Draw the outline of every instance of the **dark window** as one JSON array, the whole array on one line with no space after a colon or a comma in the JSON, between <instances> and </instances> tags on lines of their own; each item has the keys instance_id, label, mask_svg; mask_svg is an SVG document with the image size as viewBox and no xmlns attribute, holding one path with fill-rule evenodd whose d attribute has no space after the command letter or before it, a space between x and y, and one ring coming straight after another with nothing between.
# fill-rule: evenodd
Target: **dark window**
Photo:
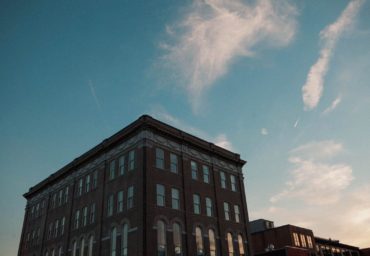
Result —
<instances>
[{"instance_id":1,"label":"dark window","mask_svg":"<svg viewBox=\"0 0 370 256\"><path fill-rule=\"evenodd\" d=\"M156 194L157 202L157 206L165 206L165 187L163 185L159 184L157 184L156 187Z\"/></svg>"},{"instance_id":2,"label":"dark window","mask_svg":"<svg viewBox=\"0 0 370 256\"><path fill-rule=\"evenodd\" d=\"M171 172L176 173L178 173L178 159L177 155L171 153L170 156L170 168Z\"/></svg>"},{"instance_id":3,"label":"dark window","mask_svg":"<svg viewBox=\"0 0 370 256\"><path fill-rule=\"evenodd\" d=\"M179 200L180 202L179 190L174 188L171 189L172 205L172 209L178 209L180 208L180 204Z\"/></svg>"},{"instance_id":4,"label":"dark window","mask_svg":"<svg viewBox=\"0 0 370 256\"><path fill-rule=\"evenodd\" d=\"M119 173L120 175L124 175L125 173L125 157L124 155L120 157L119 160Z\"/></svg>"},{"instance_id":5,"label":"dark window","mask_svg":"<svg viewBox=\"0 0 370 256\"><path fill-rule=\"evenodd\" d=\"M156 148L156 168L163 169L164 169L164 151L162 149L158 148Z\"/></svg>"},{"instance_id":6,"label":"dark window","mask_svg":"<svg viewBox=\"0 0 370 256\"><path fill-rule=\"evenodd\" d=\"M191 169L192 179L197 180L198 178L198 167L196 162L192 161L191 162Z\"/></svg>"},{"instance_id":7,"label":"dark window","mask_svg":"<svg viewBox=\"0 0 370 256\"><path fill-rule=\"evenodd\" d=\"M196 194L193 194L193 205L194 213L196 214L200 214L201 210L200 205L200 196Z\"/></svg>"},{"instance_id":8,"label":"dark window","mask_svg":"<svg viewBox=\"0 0 370 256\"><path fill-rule=\"evenodd\" d=\"M210 198L206 197L206 212L207 216L212 217L213 215L213 207L212 200Z\"/></svg>"},{"instance_id":9,"label":"dark window","mask_svg":"<svg viewBox=\"0 0 370 256\"><path fill-rule=\"evenodd\" d=\"M135 187L131 186L128 188L127 203L127 209L129 209L133 208L134 204L134 188Z\"/></svg>"},{"instance_id":10,"label":"dark window","mask_svg":"<svg viewBox=\"0 0 370 256\"><path fill-rule=\"evenodd\" d=\"M115 178L115 174L116 162L117 161L113 160L110 162L109 173L109 180L111 180Z\"/></svg>"},{"instance_id":11,"label":"dark window","mask_svg":"<svg viewBox=\"0 0 370 256\"><path fill-rule=\"evenodd\" d=\"M206 183L210 183L209 170L208 166L203 165L203 181Z\"/></svg>"}]
</instances>

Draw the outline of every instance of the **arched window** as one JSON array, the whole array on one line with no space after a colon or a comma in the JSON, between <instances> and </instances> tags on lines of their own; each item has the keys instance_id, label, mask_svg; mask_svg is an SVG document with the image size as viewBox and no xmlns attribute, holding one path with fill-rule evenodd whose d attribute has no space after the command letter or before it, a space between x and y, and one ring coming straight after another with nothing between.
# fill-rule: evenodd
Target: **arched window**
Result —
<instances>
[{"instance_id":1,"label":"arched window","mask_svg":"<svg viewBox=\"0 0 370 256\"><path fill-rule=\"evenodd\" d=\"M83 238L81 239L80 248L80 256L84 256L85 246L85 239Z\"/></svg>"},{"instance_id":2,"label":"arched window","mask_svg":"<svg viewBox=\"0 0 370 256\"><path fill-rule=\"evenodd\" d=\"M214 231L211 229L209 229L208 234L209 238L210 252L210 256L216 256L216 244Z\"/></svg>"},{"instance_id":3,"label":"arched window","mask_svg":"<svg viewBox=\"0 0 370 256\"><path fill-rule=\"evenodd\" d=\"M182 234L180 225L178 223L174 223L173 226L173 237L174 245L175 255L177 256L182 255Z\"/></svg>"},{"instance_id":4,"label":"arched window","mask_svg":"<svg viewBox=\"0 0 370 256\"><path fill-rule=\"evenodd\" d=\"M228 256L234 256L234 251L233 240L232 235L231 233L227 233L227 237L228 249Z\"/></svg>"},{"instance_id":5,"label":"arched window","mask_svg":"<svg viewBox=\"0 0 370 256\"><path fill-rule=\"evenodd\" d=\"M111 232L111 256L116 256L117 235L117 231L116 227L114 227Z\"/></svg>"},{"instance_id":6,"label":"arched window","mask_svg":"<svg viewBox=\"0 0 370 256\"><path fill-rule=\"evenodd\" d=\"M197 226L195 229L196 242L197 256L201 256L204 255L203 239L202 232L201 228Z\"/></svg>"},{"instance_id":7,"label":"arched window","mask_svg":"<svg viewBox=\"0 0 370 256\"><path fill-rule=\"evenodd\" d=\"M77 256L77 243L75 240L73 243L72 256Z\"/></svg>"},{"instance_id":8,"label":"arched window","mask_svg":"<svg viewBox=\"0 0 370 256\"><path fill-rule=\"evenodd\" d=\"M58 256L62 256L62 246L60 246L58 250Z\"/></svg>"},{"instance_id":9,"label":"arched window","mask_svg":"<svg viewBox=\"0 0 370 256\"><path fill-rule=\"evenodd\" d=\"M93 247L94 237L92 235L89 237L88 252L88 256L92 256L93 254Z\"/></svg>"},{"instance_id":10,"label":"arched window","mask_svg":"<svg viewBox=\"0 0 370 256\"><path fill-rule=\"evenodd\" d=\"M165 223L161 220L160 220L158 221L157 222L157 255L160 256L165 256L166 254L166 227Z\"/></svg>"},{"instance_id":11,"label":"arched window","mask_svg":"<svg viewBox=\"0 0 370 256\"><path fill-rule=\"evenodd\" d=\"M245 255L244 246L243 239L241 235L239 233L238 238L239 254L240 256L244 256Z\"/></svg>"},{"instance_id":12,"label":"arched window","mask_svg":"<svg viewBox=\"0 0 370 256\"><path fill-rule=\"evenodd\" d=\"M122 228L121 245L121 256L127 256L128 254L128 224L125 223Z\"/></svg>"}]
</instances>

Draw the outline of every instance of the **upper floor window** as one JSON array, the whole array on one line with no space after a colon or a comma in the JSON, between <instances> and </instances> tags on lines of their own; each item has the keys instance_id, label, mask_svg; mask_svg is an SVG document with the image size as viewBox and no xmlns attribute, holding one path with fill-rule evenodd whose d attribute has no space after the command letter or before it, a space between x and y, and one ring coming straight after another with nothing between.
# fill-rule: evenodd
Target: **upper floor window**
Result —
<instances>
[{"instance_id":1,"label":"upper floor window","mask_svg":"<svg viewBox=\"0 0 370 256\"><path fill-rule=\"evenodd\" d=\"M110 248L111 250L111 254L109 255L113 256L116 256L117 240L117 230L115 226L111 231L111 244Z\"/></svg>"},{"instance_id":2,"label":"upper floor window","mask_svg":"<svg viewBox=\"0 0 370 256\"><path fill-rule=\"evenodd\" d=\"M117 195L117 212L122 212L123 210L123 191L119 191Z\"/></svg>"},{"instance_id":3,"label":"upper floor window","mask_svg":"<svg viewBox=\"0 0 370 256\"><path fill-rule=\"evenodd\" d=\"M48 239L51 239L53 236L53 223L49 223L48 235ZM35 237L35 233L33 233L33 237Z\"/></svg>"},{"instance_id":4,"label":"upper floor window","mask_svg":"<svg viewBox=\"0 0 370 256\"><path fill-rule=\"evenodd\" d=\"M89 219L90 224L94 223L95 221L95 210L96 212L95 207L95 203L92 203L90 206L90 219L89 217L90 221Z\"/></svg>"},{"instance_id":5,"label":"upper floor window","mask_svg":"<svg viewBox=\"0 0 370 256\"><path fill-rule=\"evenodd\" d=\"M208 234L209 240L210 252L210 256L214 256L218 255L216 253L216 244L214 231L211 229L209 229Z\"/></svg>"},{"instance_id":6,"label":"upper floor window","mask_svg":"<svg viewBox=\"0 0 370 256\"><path fill-rule=\"evenodd\" d=\"M234 256L234 248L232 235L229 231L229 233L227 233L227 237L228 251L228 255L230 256Z\"/></svg>"},{"instance_id":7,"label":"upper floor window","mask_svg":"<svg viewBox=\"0 0 370 256\"><path fill-rule=\"evenodd\" d=\"M61 190L59 191L58 200L58 205L61 206L63 202L63 190ZM37 208L37 213L38 211L38 206Z\"/></svg>"},{"instance_id":8,"label":"upper floor window","mask_svg":"<svg viewBox=\"0 0 370 256\"><path fill-rule=\"evenodd\" d=\"M109 195L107 203L107 216L112 216L113 214L113 202L114 198L112 193L111 195Z\"/></svg>"},{"instance_id":9,"label":"upper floor window","mask_svg":"<svg viewBox=\"0 0 370 256\"><path fill-rule=\"evenodd\" d=\"M209 170L208 166L203 165L203 181L206 183L210 183Z\"/></svg>"},{"instance_id":10,"label":"upper floor window","mask_svg":"<svg viewBox=\"0 0 370 256\"><path fill-rule=\"evenodd\" d=\"M163 185L159 184L157 184L156 187L156 194L157 202L157 206L165 206L165 187Z\"/></svg>"},{"instance_id":11,"label":"upper floor window","mask_svg":"<svg viewBox=\"0 0 370 256\"><path fill-rule=\"evenodd\" d=\"M212 217L213 215L213 207L212 200L210 198L206 197L206 212L207 216Z\"/></svg>"},{"instance_id":12,"label":"upper floor window","mask_svg":"<svg viewBox=\"0 0 370 256\"><path fill-rule=\"evenodd\" d=\"M121 256L127 256L128 254L128 225L129 224L125 223L122 228L121 243Z\"/></svg>"},{"instance_id":13,"label":"upper floor window","mask_svg":"<svg viewBox=\"0 0 370 256\"><path fill-rule=\"evenodd\" d=\"M239 254L241 256L245 256L244 246L243 239L243 238L239 233L238 238Z\"/></svg>"},{"instance_id":14,"label":"upper floor window","mask_svg":"<svg viewBox=\"0 0 370 256\"><path fill-rule=\"evenodd\" d=\"M157 255L160 256L164 256L167 254L166 237L166 227L165 223L161 220L157 221Z\"/></svg>"},{"instance_id":15,"label":"upper floor window","mask_svg":"<svg viewBox=\"0 0 370 256\"><path fill-rule=\"evenodd\" d=\"M88 256L92 256L93 254L93 249L94 237L91 235L89 238L88 252Z\"/></svg>"},{"instance_id":16,"label":"upper floor window","mask_svg":"<svg viewBox=\"0 0 370 256\"><path fill-rule=\"evenodd\" d=\"M116 162L117 161L113 160L110 162L109 171L109 180L111 180L115 178L115 174Z\"/></svg>"},{"instance_id":17,"label":"upper floor window","mask_svg":"<svg viewBox=\"0 0 370 256\"><path fill-rule=\"evenodd\" d=\"M58 237L59 225L59 220L58 218L55 222L54 229L54 237Z\"/></svg>"},{"instance_id":18,"label":"upper floor window","mask_svg":"<svg viewBox=\"0 0 370 256\"><path fill-rule=\"evenodd\" d=\"M173 225L173 232L174 250L175 256L178 256L182 255L182 235L181 228L179 224L175 222Z\"/></svg>"},{"instance_id":19,"label":"upper floor window","mask_svg":"<svg viewBox=\"0 0 370 256\"><path fill-rule=\"evenodd\" d=\"M196 214L200 214L201 209L200 208L200 196L196 194L193 194L193 203L194 213Z\"/></svg>"},{"instance_id":20,"label":"upper floor window","mask_svg":"<svg viewBox=\"0 0 370 256\"><path fill-rule=\"evenodd\" d=\"M222 188L226 188L226 177L224 172L222 171L220 171L221 186Z\"/></svg>"},{"instance_id":21,"label":"upper floor window","mask_svg":"<svg viewBox=\"0 0 370 256\"><path fill-rule=\"evenodd\" d=\"M90 179L91 179L90 175L88 175L86 176L85 185L85 189L86 193L90 191Z\"/></svg>"},{"instance_id":22,"label":"upper floor window","mask_svg":"<svg viewBox=\"0 0 370 256\"><path fill-rule=\"evenodd\" d=\"M58 256L62 256L63 251L62 250L62 246L60 246L58 250Z\"/></svg>"},{"instance_id":23,"label":"upper floor window","mask_svg":"<svg viewBox=\"0 0 370 256\"><path fill-rule=\"evenodd\" d=\"M72 252L72 256L77 256L77 241L74 241L73 244L72 249L73 247Z\"/></svg>"},{"instance_id":24,"label":"upper floor window","mask_svg":"<svg viewBox=\"0 0 370 256\"><path fill-rule=\"evenodd\" d=\"M93 174L93 188L94 190L97 186L97 183L98 175L97 171L94 171Z\"/></svg>"},{"instance_id":25,"label":"upper floor window","mask_svg":"<svg viewBox=\"0 0 370 256\"><path fill-rule=\"evenodd\" d=\"M201 228L197 226L195 229L196 246L197 256L199 256L204 255L204 251L203 240L202 230Z\"/></svg>"},{"instance_id":26,"label":"upper floor window","mask_svg":"<svg viewBox=\"0 0 370 256\"><path fill-rule=\"evenodd\" d=\"M179 204L180 199L179 194L179 190L174 188L171 189L172 205L172 209L179 209L180 207L180 202Z\"/></svg>"},{"instance_id":27,"label":"upper floor window","mask_svg":"<svg viewBox=\"0 0 370 256\"><path fill-rule=\"evenodd\" d=\"M178 159L177 155L171 153L170 156L170 171L174 173L178 173Z\"/></svg>"},{"instance_id":28,"label":"upper floor window","mask_svg":"<svg viewBox=\"0 0 370 256\"><path fill-rule=\"evenodd\" d=\"M135 187L131 186L128 188L127 203L127 209L129 209L133 208L134 204L134 188Z\"/></svg>"},{"instance_id":29,"label":"upper floor window","mask_svg":"<svg viewBox=\"0 0 370 256\"><path fill-rule=\"evenodd\" d=\"M74 225L75 229L78 229L79 228L80 214L80 210L78 210L75 212L75 216Z\"/></svg>"},{"instance_id":30,"label":"upper floor window","mask_svg":"<svg viewBox=\"0 0 370 256\"><path fill-rule=\"evenodd\" d=\"M129 153L129 169L128 167L129 171L136 169L135 168L135 151L133 150L132 149Z\"/></svg>"},{"instance_id":31,"label":"upper floor window","mask_svg":"<svg viewBox=\"0 0 370 256\"><path fill-rule=\"evenodd\" d=\"M123 154L119 159L119 173L120 175L124 175L125 173L125 157Z\"/></svg>"},{"instance_id":32,"label":"upper floor window","mask_svg":"<svg viewBox=\"0 0 370 256\"><path fill-rule=\"evenodd\" d=\"M240 221L240 213L239 206L238 205L234 205L235 220L238 224Z\"/></svg>"},{"instance_id":33,"label":"upper floor window","mask_svg":"<svg viewBox=\"0 0 370 256\"><path fill-rule=\"evenodd\" d=\"M85 239L83 238L81 238L80 243L80 255L83 256L86 254L84 252L85 248Z\"/></svg>"},{"instance_id":34,"label":"upper floor window","mask_svg":"<svg viewBox=\"0 0 370 256\"><path fill-rule=\"evenodd\" d=\"M81 177L79 180L77 193L79 197L80 196L82 195L83 185L83 180Z\"/></svg>"},{"instance_id":35,"label":"upper floor window","mask_svg":"<svg viewBox=\"0 0 370 256\"><path fill-rule=\"evenodd\" d=\"M87 219L88 215L87 217L88 212L88 208L86 206L84 207L82 213L83 211L82 226L86 226L87 224Z\"/></svg>"},{"instance_id":36,"label":"upper floor window","mask_svg":"<svg viewBox=\"0 0 370 256\"><path fill-rule=\"evenodd\" d=\"M231 190L233 191L237 191L236 184L236 179L234 175L230 175Z\"/></svg>"},{"instance_id":37,"label":"upper floor window","mask_svg":"<svg viewBox=\"0 0 370 256\"><path fill-rule=\"evenodd\" d=\"M311 236L307 236L307 240L308 246L309 248L313 248L313 245Z\"/></svg>"},{"instance_id":38,"label":"upper floor window","mask_svg":"<svg viewBox=\"0 0 370 256\"><path fill-rule=\"evenodd\" d=\"M65 217L64 216L61 220L60 233L62 236L64 233L65 221Z\"/></svg>"},{"instance_id":39,"label":"upper floor window","mask_svg":"<svg viewBox=\"0 0 370 256\"><path fill-rule=\"evenodd\" d=\"M51 207L54 208L56 207L57 199L57 195L55 192L52 197Z\"/></svg>"},{"instance_id":40,"label":"upper floor window","mask_svg":"<svg viewBox=\"0 0 370 256\"><path fill-rule=\"evenodd\" d=\"M300 234L300 236L302 247L306 247L307 246L306 243L305 235L304 234Z\"/></svg>"},{"instance_id":41,"label":"upper floor window","mask_svg":"<svg viewBox=\"0 0 370 256\"><path fill-rule=\"evenodd\" d=\"M294 244L296 246L300 246L299 238L297 233L293 232Z\"/></svg>"},{"instance_id":42,"label":"upper floor window","mask_svg":"<svg viewBox=\"0 0 370 256\"><path fill-rule=\"evenodd\" d=\"M191 169L192 179L197 180L198 178L198 167L196 162L192 161L191 162Z\"/></svg>"},{"instance_id":43,"label":"upper floor window","mask_svg":"<svg viewBox=\"0 0 370 256\"><path fill-rule=\"evenodd\" d=\"M230 220L230 213L229 204L226 202L224 202L224 212L225 220Z\"/></svg>"},{"instance_id":44,"label":"upper floor window","mask_svg":"<svg viewBox=\"0 0 370 256\"><path fill-rule=\"evenodd\" d=\"M156 148L156 168L163 169L164 169L164 151L162 149L158 148Z\"/></svg>"},{"instance_id":45,"label":"upper floor window","mask_svg":"<svg viewBox=\"0 0 370 256\"><path fill-rule=\"evenodd\" d=\"M68 201L69 191L69 187L67 186L64 191L64 203L67 203Z\"/></svg>"}]
</instances>

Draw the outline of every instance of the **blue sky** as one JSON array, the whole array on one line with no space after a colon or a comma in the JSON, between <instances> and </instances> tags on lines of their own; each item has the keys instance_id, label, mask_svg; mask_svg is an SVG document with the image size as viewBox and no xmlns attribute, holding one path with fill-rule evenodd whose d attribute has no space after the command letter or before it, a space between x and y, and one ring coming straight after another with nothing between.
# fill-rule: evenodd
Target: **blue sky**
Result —
<instances>
[{"instance_id":1,"label":"blue sky","mask_svg":"<svg viewBox=\"0 0 370 256\"><path fill-rule=\"evenodd\" d=\"M239 153L248 162L245 168L247 197L251 219L264 218L273 220L279 225L290 223L313 229L315 235L334 238L361 247L370 246L370 160L369 156L370 100L370 2L361 0L311 1L244 1L240 0L176 1L50 1L4 1L0 2L0 169L2 176L0 187L0 255L16 255L26 202L22 196L27 189L145 113Z\"/></svg>"}]
</instances>

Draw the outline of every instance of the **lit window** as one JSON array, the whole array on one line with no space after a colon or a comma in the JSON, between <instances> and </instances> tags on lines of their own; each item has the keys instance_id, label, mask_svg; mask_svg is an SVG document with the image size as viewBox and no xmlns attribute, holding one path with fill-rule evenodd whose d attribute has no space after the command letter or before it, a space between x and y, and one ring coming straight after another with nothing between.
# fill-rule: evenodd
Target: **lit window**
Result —
<instances>
[{"instance_id":1,"label":"lit window","mask_svg":"<svg viewBox=\"0 0 370 256\"><path fill-rule=\"evenodd\" d=\"M227 233L227 237L228 251L228 255L230 256L234 256L234 248L232 235L231 233Z\"/></svg>"},{"instance_id":2,"label":"lit window","mask_svg":"<svg viewBox=\"0 0 370 256\"><path fill-rule=\"evenodd\" d=\"M240 256L244 256L245 254L244 247L243 238L239 233L238 238L239 254Z\"/></svg>"},{"instance_id":3,"label":"lit window","mask_svg":"<svg viewBox=\"0 0 370 256\"><path fill-rule=\"evenodd\" d=\"M222 188L226 188L226 180L225 173L221 171L220 170L221 185Z\"/></svg>"},{"instance_id":4,"label":"lit window","mask_svg":"<svg viewBox=\"0 0 370 256\"><path fill-rule=\"evenodd\" d=\"M172 205L172 209L179 209L180 207L179 198L180 200L179 195L179 190L174 188L171 189Z\"/></svg>"},{"instance_id":5,"label":"lit window","mask_svg":"<svg viewBox=\"0 0 370 256\"><path fill-rule=\"evenodd\" d=\"M94 203L90 205L90 224L94 223L95 221L95 203Z\"/></svg>"},{"instance_id":6,"label":"lit window","mask_svg":"<svg viewBox=\"0 0 370 256\"><path fill-rule=\"evenodd\" d=\"M178 223L174 223L173 226L173 232L174 250L175 256L179 256L182 255L182 234L180 225Z\"/></svg>"},{"instance_id":7,"label":"lit window","mask_svg":"<svg viewBox=\"0 0 370 256\"><path fill-rule=\"evenodd\" d=\"M112 193L110 196L109 194L107 205L107 216L112 216L113 214L113 202L114 198Z\"/></svg>"},{"instance_id":8,"label":"lit window","mask_svg":"<svg viewBox=\"0 0 370 256\"><path fill-rule=\"evenodd\" d=\"M305 236L306 235L300 234L300 236L302 247L307 247Z\"/></svg>"},{"instance_id":9,"label":"lit window","mask_svg":"<svg viewBox=\"0 0 370 256\"><path fill-rule=\"evenodd\" d=\"M94 171L93 174L93 189L97 188L97 183L98 175L97 171Z\"/></svg>"},{"instance_id":10,"label":"lit window","mask_svg":"<svg viewBox=\"0 0 370 256\"><path fill-rule=\"evenodd\" d=\"M167 254L166 241L166 226L164 222L160 220L158 221L157 222L157 255L160 256L164 256Z\"/></svg>"},{"instance_id":11,"label":"lit window","mask_svg":"<svg viewBox=\"0 0 370 256\"><path fill-rule=\"evenodd\" d=\"M165 187L163 185L159 184L157 184L156 187L156 194L157 202L157 206L165 206Z\"/></svg>"},{"instance_id":12,"label":"lit window","mask_svg":"<svg viewBox=\"0 0 370 256\"><path fill-rule=\"evenodd\" d=\"M115 178L115 174L116 162L117 161L113 160L110 162L109 171L109 180L111 180Z\"/></svg>"},{"instance_id":13,"label":"lit window","mask_svg":"<svg viewBox=\"0 0 370 256\"><path fill-rule=\"evenodd\" d=\"M85 243L85 239L83 238L82 237L80 244L80 255L83 256L84 256Z\"/></svg>"},{"instance_id":14,"label":"lit window","mask_svg":"<svg viewBox=\"0 0 370 256\"><path fill-rule=\"evenodd\" d=\"M156 148L156 168L163 169L164 169L164 151L162 149L158 148Z\"/></svg>"},{"instance_id":15,"label":"lit window","mask_svg":"<svg viewBox=\"0 0 370 256\"><path fill-rule=\"evenodd\" d=\"M134 170L135 168L135 151L133 150L129 152L129 171Z\"/></svg>"},{"instance_id":16,"label":"lit window","mask_svg":"<svg viewBox=\"0 0 370 256\"><path fill-rule=\"evenodd\" d=\"M297 233L293 232L294 244L296 246L300 246L299 238Z\"/></svg>"},{"instance_id":17,"label":"lit window","mask_svg":"<svg viewBox=\"0 0 370 256\"><path fill-rule=\"evenodd\" d=\"M210 183L209 174L209 170L208 166L203 165L203 181L206 183Z\"/></svg>"},{"instance_id":18,"label":"lit window","mask_svg":"<svg viewBox=\"0 0 370 256\"><path fill-rule=\"evenodd\" d=\"M239 223L240 221L240 212L239 207L238 205L234 205L235 220L235 222Z\"/></svg>"},{"instance_id":19,"label":"lit window","mask_svg":"<svg viewBox=\"0 0 370 256\"><path fill-rule=\"evenodd\" d=\"M78 229L79 227L80 213L80 212L78 209L75 214L75 223L74 221L75 226L74 224L75 229Z\"/></svg>"},{"instance_id":20,"label":"lit window","mask_svg":"<svg viewBox=\"0 0 370 256\"><path fill-rule=\"evenodd\" d=\"M119 159L119 173L120 175L124 175L125 173L125 156L121 156Z\"/></svg>"},{"instance_id":21,"label":"lit window","mask_svg":"<svg viewBox=\"0 0 370 256\"><path fill-rule=\"evenodd\" d=\"M127 256L128 254L128 224L125 223L122 228L121 245L121 256Z\"/></svg>"},{"instance_id":22,"label":"lit window","mask_svg":"<svg viewBox=\"0 0 370 256\"><path fill-rule=\"evenodd\" d=\"M123 191L119 191L117 195L117 212L122 212L123 210Z\"/></svg>"},{"instance_id":23,"label":"lit window","mask_svg":"<svg viewBox=\"0 0 370 256\"><path fill-rule=\"evenodd\" d=\"M201 228L197 226L195 229L196 243L197 256L199 256L204 255L204 251L203 240L202 232Z\"/></svg>"},{"instance_id":24,"label":"lit window","mask_svg":"<svg viewBox=\"0 0 370 256\"><path fill-rule=\"evenodd\" d=\"M67 203L68 201L69 191L69 189L68 185L65 189L64 194L64 203Z\"/></svg>"},{"instance_id":25,"label":"lit window","mask_svg":"<svg viewBox=\"0 0 370 256\"><path fill-rule=\"evenodd\" d=\"M86 226L87 224L87 209L88 211L87 207L84 207L83 209L83 213L82 226Z\"/></svg>"},{"instance_id":26,"label":"lit window","mask_svg":"<svg viewBox=\"0 0 370 256\"><path fill-rule=\"evenodd\" d=\"M307 236L307 240L308 246L309 248L313 248L313 245L311 236Z\"/></svg>"},{"instance_id":27,"label":"lit window","mask_svg":"<svg viewBox=\"0 0 370 256\"><path fill-rule=\"evenodd\" d=\"M206 197L206 212L207 216L212 217L213 215L213 211L212 207L213 208L212 204L212 200L210 198Z\"/></svg>"},{"instance_id":28,"label":"lit window","mask_svg":"<svg viewBox=\"0 0 370 256\"><path fill-rule=\"evenodd\" d=\"M86 193L90 191L90 175L88 175L86 176L85 185L85 189Z\"/></svg>"},{"instance_id":29,"label":"lit window","mask_svg":"<svg viewBox=\"0 0 370 256\"><path fill-rule=\"evenodd\" d=\"M214 231L211 229L209 229L208 234L209 238L210 252L210 256L214 256L218 255L216 253L216 244Z\"/></svg>"},{"instance_id":30,"label":"lit window","mask_svg":"<svg viewBox=\"0 0 370 256\"><path fill-rule=\"evenodd\" d=\"M127 209L129 209L133 208L134 204L134 188L135 187L131 186L128 188L127 203Z\"/></svg>"},{"instance_id":31,"label":"lit window","mask_svg":"<svg viewBox=\"0 0 370 256\"><path fill-rule=\"evenodd\" d=\"M198 178L198 167L196 162L192 161L191 162L191 167L192 179L197 180Z\"/></svg>"},{"instance_id":32,"label":"lit window","mask_svg":"<svg viewBox=\"0 0 370 256\"><path fill-rule=\"evenodd\" d=\"M194 213L196 214L200 214L200 196L196 194L193 194L193 203Z\"/></svg>"},{"instance_id":33,"label":"lit window","mask_svg":"<svg viewBox=\"0 0 370 256\"><path fill-rule=\"evenodd\" d=\"M79 181L78 189L77 193L79 197L80 196L82 195L83 184L83 180L82 177Z\"/></svg>"},{"instance_id":34,"label":"lit window","mask_svg":"<svg viewBox=\"0 0 370 256\"><path fill-rule=\"evenodd\" d=\"M233 191L237 191L236 184L236 179L234 175L230 175L231 190Z\"/></svg>"},{"instance_id":35,"label":"lit window","mask_svg":"<svg viewBox=\"0 0 370 256\"><path fill-rule=\"evenodd\" d=\"M170 168L171 172L176 173L178 173L178 159L177 155L171 153L170 156Z\"/></svg>"},{"instance_id":36,"label":"lit window","mask_svg":"<svg viewBox=\"0 0 370 256\"><path fill-rule=\"evenodd\" d=\"M117 240L117 229L114 227L111 232L111 254L109 255L113 256L116 256Z\"/></svg>"},{"instance_id":37,"label":"lit window","mask_svg":"<svg viewBox=\"0 0 370 256\"><path fill-rule=\"evenodd\" d=\"M92 256L93 254L93 249L94 237L92 236L91 235L89 239L88 252L88 256Z\"/></svg>"},{"instance_id":38,"label":"lit window","mask_svg":"<svg viewBox=\"0 0 370 256\"><path fill-rule=\"evenodd\" d=\"M225 220L230 220L230 213L229 204L226 202L224 202L224 210Z\"/></svg>"}]
</instances>

